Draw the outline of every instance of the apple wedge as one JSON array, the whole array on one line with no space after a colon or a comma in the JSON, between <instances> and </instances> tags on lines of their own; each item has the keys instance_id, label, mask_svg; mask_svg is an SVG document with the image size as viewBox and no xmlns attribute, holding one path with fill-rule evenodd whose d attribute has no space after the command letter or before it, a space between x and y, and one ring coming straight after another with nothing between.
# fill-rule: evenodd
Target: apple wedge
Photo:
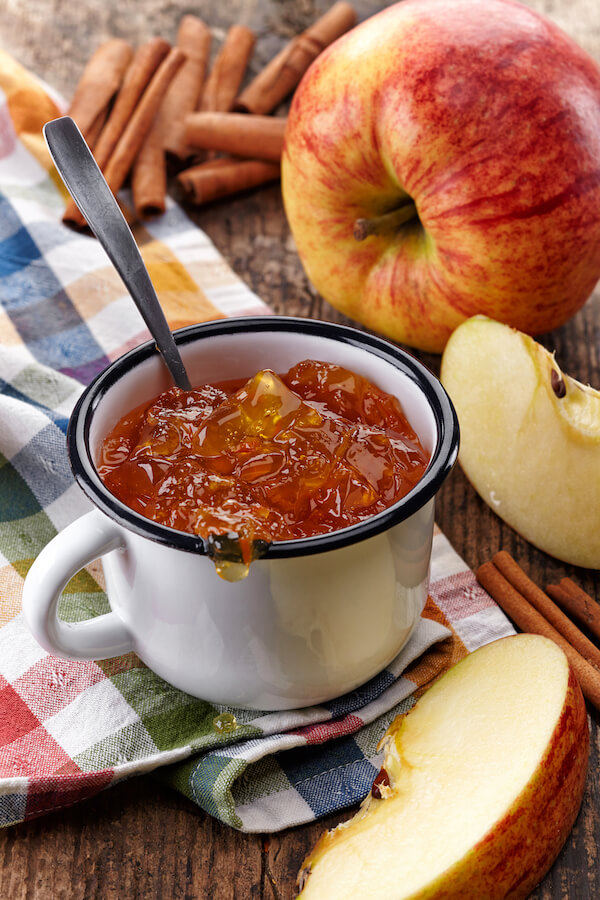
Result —
<instances>
[{"instance_id":1,"label":"apple wedge","mask_svg":"<svg viewBox=\"0 0 600 900\"><path fill-rule=\"evenodd\" d=\"M459 461L464 472L484 501L507 523L538 548L567 563L597 569L600 564L600 393L562 373L553 355L527 335L484 316L475 316L463 323L453 333L442 356L441 379L456 408L461 434Z\"/></svg>"},{"instance_id":2,"label":"apple wedge","mask_svg":"<svg viewBox=\"0 0 600 900\"><path fill-rule=\"evenodd\" d=\"M298 875L302 900L362 900L483 900L517 899L526 897L552 864L574 823L581 803L586 775L589 744L587 717L582 694L564 653L554 643L538 635L520 634L498 640L475 651L452 668L422 697L408 715L395 719L385 737L385 759L373 790L355 817L321 837Z\"/></svg>"}]
</instances>

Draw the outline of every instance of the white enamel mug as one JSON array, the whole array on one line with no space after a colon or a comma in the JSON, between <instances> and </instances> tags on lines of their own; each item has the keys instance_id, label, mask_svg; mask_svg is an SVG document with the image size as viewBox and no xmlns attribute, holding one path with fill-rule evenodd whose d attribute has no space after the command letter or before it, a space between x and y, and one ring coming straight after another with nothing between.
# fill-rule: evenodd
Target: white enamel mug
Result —
<instances>
[{"instance_id":1,"label":"white enamel mug","mask_svg":"<svg viewBox=\"0 0 600 900\"><path fill-rule=\"evenodd\" d=\"M35 638L50 653L72 659L107 659L132 650L154 671L177 688L215 703L266 710L286 709L321 703L359 687L389 664L414 631L427 598L435 495L456 460L459 430L453 407L439 381L415 358L383 340L346 327L309 320L269 316L216 321L179 330L175 336L193 385L249 376L266 367L282 373L304 358L344 365L400 399L406 415L431 457L426 473L412 491L389 509L359 524L324 535L269 544L264 556L252 563L247 578L231 584L218 576L204 539L160 525L132 511L107 491L94 466L103 439L125 413L170 387L169 376L151 341L116 360L87 387L71 417L67 445L74 476L96 508L59 533L44 549L28 572L23 595L24 615ZM82 622L66 623L57 613L61 592L74 573L101 556L111 612Z\"/></svg>"}]
</instances>

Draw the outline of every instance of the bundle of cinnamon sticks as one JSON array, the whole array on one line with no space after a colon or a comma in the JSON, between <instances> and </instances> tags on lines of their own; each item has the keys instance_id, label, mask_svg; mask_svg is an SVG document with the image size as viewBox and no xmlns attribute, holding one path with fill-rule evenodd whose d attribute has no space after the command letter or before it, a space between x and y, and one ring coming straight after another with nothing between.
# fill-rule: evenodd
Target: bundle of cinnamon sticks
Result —
<instances>
[{"instance_id":1,"label":"bundle of cinnamon sticks","mask_svg":"<svg viewBox=\"0 0 600 900\"><path fill-rule=\"evenodd\" d=\"M600 605L569 578L563 578L558 585L548 585L545 592L534 583L514 559L505 550L494 554L492 561L482 564L475 572L478 581L520 629L526 632L540 634L552 640L560 646L568 657L585 697L596 709L600 710L600 649L594 641L600 641ZM585 635L571 619L569 615L583 625L594 640Z\"/></svg>"},{"instance_id":2,"label":"bundle of cinnamon sticks","mask_svg":"<svg viewBox=\"0 0 600 900\"><path fill-rule=\"evenodd\" d=\"M286 118L273 114L293 91L308 67L323 49L356 24L356 13L345 0L339 0L329 11L283 48L247 86L243 85L256 41L254 31L243 25L232 25L210 67L212 35L208 26L195 15L184 15L179 25L175 47L161 37L154 37L136 49L121 39L110 39L98 48L85 68L68 110L85 137L114 194L130 179L135 210L140 219L165 212L168 177L173 171L186 200L197 205L278 179ZM75 228L85 227L85 221L74 203L68 204L63 221Z\"/></svg>"}]
</instances>

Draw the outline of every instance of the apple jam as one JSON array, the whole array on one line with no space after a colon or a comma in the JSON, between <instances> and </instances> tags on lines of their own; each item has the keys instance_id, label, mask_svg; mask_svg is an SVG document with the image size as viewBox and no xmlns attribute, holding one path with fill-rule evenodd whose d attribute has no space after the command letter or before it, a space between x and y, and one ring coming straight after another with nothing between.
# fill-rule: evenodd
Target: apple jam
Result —
<instances>
[{"instance_id":1,"label":"apple jam","mask_svg":"<svg viewBox=\"0 0 600 900\"><path fill-rule=\"evenodd\" d=\"M174 387L149 402L124 416L104 440L97 468L108 489L136 512L172 528L209 538L233 541L244 565L248 566L258 542L280 541L317 535L353 525L389 507L410 491L422 476L429 459L407 419L398 400L350 370L328 363L304 360L281 376L265 369L245 382L208 384L186 392Z\"/></svg>"}]
</instances>

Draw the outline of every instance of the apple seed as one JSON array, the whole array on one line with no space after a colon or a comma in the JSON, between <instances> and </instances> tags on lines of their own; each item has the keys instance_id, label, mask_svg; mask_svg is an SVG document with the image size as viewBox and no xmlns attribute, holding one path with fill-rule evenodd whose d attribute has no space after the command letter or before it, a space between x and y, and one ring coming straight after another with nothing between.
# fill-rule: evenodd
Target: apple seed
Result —
<instances>
[{"instance_id":1,"label":"apple seed","mask_svg":"<svg viewBox=\"0 0 600 900\"><path fill-rule=\"evenodd\" d=\"M557 370L553 369L551 371L551 386L557 398L563 398L566 394L566 386L561 374Z\"/></svg>"},{"instance_id":2,"label":"apple seed","mask_svg":"<svg viewBox=\"0 0 600 900\"><path fill-rule=\"evenodd\" d=\"M383 795L381 790L381 786L388 787L390 786L390 781L389 776L385 768L382 767L380 770L373 783L371 791L372 796L377 799L382 799Z\"/></svg>"},{"instance_id":3,"label":"apple seed","mask_svg":"<svg viewBox=\"0 0 600 900\"><path fill-rule=\"evenodd\" d=\"M307 882L311 872L312 865L309 862L309 864L301 868L297 878L297 884L300 892L302 892Z\"/></svg>"}]
</instances>

